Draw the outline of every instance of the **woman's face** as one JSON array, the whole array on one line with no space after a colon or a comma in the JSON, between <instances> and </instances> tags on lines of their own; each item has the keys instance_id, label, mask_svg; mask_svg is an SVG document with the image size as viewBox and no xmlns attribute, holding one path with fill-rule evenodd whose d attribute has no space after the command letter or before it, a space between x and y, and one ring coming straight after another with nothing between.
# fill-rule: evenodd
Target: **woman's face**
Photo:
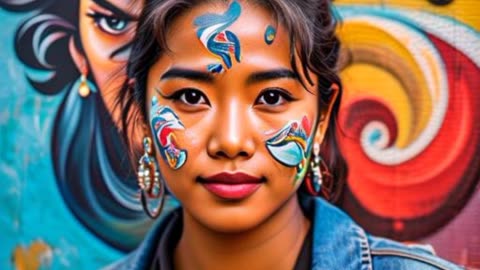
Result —
<instances>
[{"instance_id":1,"label":"woman's face","mask_svg":"<svg viewBox=\"0 0 480 270\"><path fill-rule=\"evenodd\" d=\"M244 2L230 4L205 4L195 7L175 20L169 31L167 44L172 51L162 55L149 71L147 86L147 96L148 120L156 146L156 155L164 178L170 190L179 200L188 214L202 224L217 231L236 232L252 228L268 218L294 196L304 174L309 150L316 136L314 129L317 117L317 90L315 85L304 88L294 74L291 67L289 36L283 27L275 23L270 13L263 9Z\"/></svg>"},{"instance_id":2,"label":"woman's face","mask_svg":"<svg viewBox=\"0 0 480 270\"><path fill-rule=\"evenodd\" d=\"M130 51L130 45L135 33L137 22L137 18L141 11L144 1L138 0L80 0L79 17L79 33L83 49L83 53L88 63L88 70L93 77L106 104L109 111L112 111L112 106L118 90L125 77L123 76L117 76L124 66L128 58Z\"/></svg>"}]
</instances>

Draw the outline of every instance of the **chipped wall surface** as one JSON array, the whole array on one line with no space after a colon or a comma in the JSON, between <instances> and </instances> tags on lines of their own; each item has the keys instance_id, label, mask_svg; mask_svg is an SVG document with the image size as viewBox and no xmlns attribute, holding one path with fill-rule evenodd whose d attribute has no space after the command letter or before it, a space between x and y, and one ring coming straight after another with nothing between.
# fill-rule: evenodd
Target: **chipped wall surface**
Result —
<instances>
[{"instance_id":1,"label":"chipped wall surface","mask_svg":"<svg viewBox=\"0 0 480 270\"><path fill-rule=\"evenodd\" d=\"M358 222L370 232L408 242L431 243L441 256L464 265L480 268L480 192L478 188L480 165L480 14L476 0L336 0L336 11L343 21L337 32L342 42L340 72L345 87L339 122L340 147L349 165L348 185L342 206ZM143 213L139 203L135 178L125 162L125 150L95 82L89 77L92 92L86 97L78 95L79 73L72 65L68 47L68 38L77 34L72 19L78 8L78 1L54 1L40 0L14 1L0 0L0 20L2 27L0 49L0 235L0 269L96 269L117 259L136 246L152 223ZM173 207L178 203L170 199L166 208ZM52 82L46 86L37 83Z\"/></svg>"}]
</instances>

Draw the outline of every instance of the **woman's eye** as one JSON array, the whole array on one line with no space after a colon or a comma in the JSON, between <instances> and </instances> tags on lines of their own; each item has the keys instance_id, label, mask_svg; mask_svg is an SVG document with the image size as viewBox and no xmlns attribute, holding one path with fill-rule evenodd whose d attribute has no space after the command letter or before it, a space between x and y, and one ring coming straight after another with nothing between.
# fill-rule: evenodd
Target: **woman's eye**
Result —
<instances>
[{"instance_id":1,"label":"woman's eye","mask_svg":"<svg viewBox=\"0 0 480 270\"><path fill-rule=\"evenodd\" d=\"M127 19L114 16L110 16L99 13L89 13L87 15L93 18L97 26L103 31L112 35L119 35L123 33L128 29L127 26L128 26L130 22L131 21Z\"/></svg>"},{"instance_id":2,"label":"woman's eye","mask_svg":"<svg viewBox=\"0 0 480 270\"><path fill-rule=\"evenodd\" d=\"M256 98L255 104L260 105L278 106L281 105L285 104L285 103L293 100L293 98L288 94L283 91L279 90L266 90L261 93L257 99Z\"/></svg>"},{"instance_id":3,"label":"woman's eye","mask_svg":"<svg viewBox=\"0 0 480 270\"><path fill-rule=\"evenodd\" d=\"M195 89L185 89L177 92L171 96L169 97L172 99L180 101L185 104L190 105L200 105L204 104L206 105L210 105L208 98L200 91Z\"/></svg>"}]
</instances>

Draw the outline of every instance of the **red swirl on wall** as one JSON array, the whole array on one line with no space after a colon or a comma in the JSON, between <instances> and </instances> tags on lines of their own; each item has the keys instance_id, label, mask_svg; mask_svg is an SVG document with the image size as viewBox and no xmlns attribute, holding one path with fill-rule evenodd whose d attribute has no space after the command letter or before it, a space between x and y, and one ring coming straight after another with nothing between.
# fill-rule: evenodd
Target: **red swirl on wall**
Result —
<instances>
[{"instance_id":1,"label":"red swirl on wall","mask_svg":"<svg viewBox=\"0 0 480 270\"><path fill-rule=\"evenodd\" d=\"M377 121L383 123L388 129L389 138L387 146L391 146L396 140L398 131L395 116L392 112L387 103L382 102L379 98L373 98L367 99L357 99L349 100L347 105L342 105L342 112L340 115L340 122L342 127L346 127L342 130L343 132L344 139L349 139L358 140L365 125L373 121Z\"/></svg>"},{"instance_id":2,"label":"red swirl on wall","mask_svg":"<svg viewBox=\"0 0 480 270\"><path fill-rule=\"evenodd\" d=\"M433 141L419 154L413 158L398 165L388 166L376 163L366 156L360 142L360 132L365 125L373 120L382 121L388 128L393 141L396 136L395 117L386 104L368 97L354 101L344 100L340 116L340 129L345 133L339 132L341 149L349 165L348 187L343 206L357 221L374 233L406 240L414 239L429 234L442 226L460 211L470 197L479 178L480 148L480 89L479 68L465 55L448 44L432 35L427 35L442 57L448 76L449 101L448 108L442 126Z\"/></svg>"}]
</instances>

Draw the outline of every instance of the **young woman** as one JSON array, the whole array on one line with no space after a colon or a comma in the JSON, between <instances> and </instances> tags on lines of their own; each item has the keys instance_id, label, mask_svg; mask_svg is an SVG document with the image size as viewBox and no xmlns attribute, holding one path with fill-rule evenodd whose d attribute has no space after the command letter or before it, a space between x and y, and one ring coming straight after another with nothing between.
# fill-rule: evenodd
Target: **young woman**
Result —
<instances>
[{"instance_id":1,"label":"young woman","mask_svg":"<svg viewBox=\"0 0 480 270\"><path fill-rule=\"evenodd\" d=\"M143 131L144 156L139 160L138 179L144 209L152 217L158 216L167 189L180 201L181 207L169 213L156 224L136 251L111 267L116 269L458 269L454 265L435 257L428 249L419 246L409 247L389 240L371 237L345 214L317 195L333 200L338 199L346 173L345 164L338 151L335 138L335 122L341 95L341 84L335 70L339 44L334 34L335 24L328 0L277 0L213 1L156 0L148 2L142 13L127 71L128 79L121 91L119 99L125 134L132 144L136 143L128 130Z\"/></svg>"}]
</instances>

